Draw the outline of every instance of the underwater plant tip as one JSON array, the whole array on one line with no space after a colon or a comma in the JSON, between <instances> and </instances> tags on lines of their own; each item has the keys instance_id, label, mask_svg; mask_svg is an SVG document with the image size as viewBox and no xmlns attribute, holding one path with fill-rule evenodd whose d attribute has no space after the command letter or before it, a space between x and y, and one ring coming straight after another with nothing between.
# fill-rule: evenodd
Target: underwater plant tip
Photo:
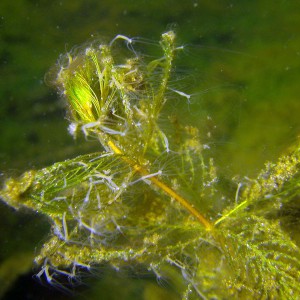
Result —
<instances>
[{"instance_id":1,"label":"underwater plant tip","mask_svg":"<svg viewBox=\"0 0 300 300\"><path fill-rule=\"evenodd\" d=\"M151 182L162 190L164 191L164 193L175 199L178 202L200 222L207 230L212 230L213 226L205 217L186 200L163 182L159 180L156 176L155 176L147 178L151 181ZM129 164L138 172L144 176L149 175L148 171L138 164L137 164L129 158L124 156L123 159L125 161ZM121 149L115 145L112 141L108 141L108 145L115 154L118 154L123 155L123 153Z\"/></svg>"}]
</instances>

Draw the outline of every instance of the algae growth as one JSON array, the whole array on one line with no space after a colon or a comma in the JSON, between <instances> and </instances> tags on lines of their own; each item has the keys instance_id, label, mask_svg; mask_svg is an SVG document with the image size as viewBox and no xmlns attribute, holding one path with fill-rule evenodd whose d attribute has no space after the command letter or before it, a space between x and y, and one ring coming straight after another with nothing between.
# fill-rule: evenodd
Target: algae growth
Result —
<instances>
[{"instance_id":1,"label":"algae growth","mask_svg":"<svg viewBox=\"0 0 300 300\"><path fill-rule=\"evenodd\" d=\"M39 170L30 170L18 178L7 179L0 194L3 201L15 208L25 207L46 215L53 225L50 239L45 242L35 259L40 268L36 275L54 284L64 277L75 280L80 269L90 270L105 262L117 270L129 265L141 265L156 275L158 279L167 278L177 283L176 287L183 299L291 299L299 297L300 261L299 248L281 222L283 210L294 202L298 192L300 147L297 145L275 163L268 163L256 179L231 183L237 186L235 198L227 200L228 205L217 212L215 208L223 197L216 168L207 148L200 140L198 129L183 123L178 117L164 115L164 127L161 121L164 106L169 99L189 100L191 96L177 88L171 79L174 59L183 48L176 46L174 31L163 33L159 44L163 54L161 58L152 59L138 52L139 41L119 34L108 44L93 43L86 48L68 54L59 62L54 83L66 101L70 123L69 130L72 135L83 134L87 140L94 139L99 141L102 151L76 157ZM120 43L125 46L121 58L115 46Z\"/></svg>"}]
</instances>

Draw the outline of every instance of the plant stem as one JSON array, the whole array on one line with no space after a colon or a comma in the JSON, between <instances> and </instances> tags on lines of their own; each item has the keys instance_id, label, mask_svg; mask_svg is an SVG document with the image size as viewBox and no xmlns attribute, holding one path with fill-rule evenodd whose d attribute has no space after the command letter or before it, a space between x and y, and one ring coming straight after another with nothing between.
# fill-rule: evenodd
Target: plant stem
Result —
<instances>
[{"instance_id":1,"label":"plant stem","mask_svg":"<svg viewBox=\"0 0 300 300\"><path fill-rule=\"evenodd\" d=\"M178 194L171 188L163 182L159 180L156 176L152 176L154 177L148 177L147 179L151 181L154 185L163 190L165 194L166 194L177 201L202 224L207 230L212 230L213 226L197 209L181 196ZM133 167L133 169L142 175L145 176L149 175L149 172L144 168L140 165L136 163L136 162L125 156L121 149L117 146L111 141L108 141L108 145L112 151L116 154L123 155L122 158L123 160Z\"/></svg>"}]
</instances>

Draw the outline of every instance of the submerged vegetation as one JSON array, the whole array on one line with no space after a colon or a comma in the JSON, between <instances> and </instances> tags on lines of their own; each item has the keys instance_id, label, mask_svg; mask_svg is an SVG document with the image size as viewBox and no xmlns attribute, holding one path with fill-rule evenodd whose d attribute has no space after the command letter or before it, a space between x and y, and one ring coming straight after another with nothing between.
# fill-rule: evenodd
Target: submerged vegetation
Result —
<instances>
[{"instance_id":1,"label":"submerged vegetation","mask_svg":"<svg viewBox=\"0 0 300 300\"><path fill-rule=\"evenodd\" d=\"M198 128L181 123L179 117L172 115L167 117L168 123L163 130L160 120L165 102L172 97L190 100L190 96L170 84L174 57L183 47L175 47L175 34L171 31L163 34L159 43L164 55L160 58L152 60L138 53L135 46L139 41L120 35L107 44L92 44L88 47L67 55L60 60L54 82L66 101L70 123L69 132L75 137L82 132L86 139L97 139L104 151L85 155L61 162L40 170L30 170L18 178L7 179L0 193L1 199L14 208L26 207L48 216L52 226L51 238L43 245L34 261L40 266L39 277L44 276L48 282L54 283L64 276L76 278L78 269L90 269L102 263L109 263L117 270L124 266L141 265L156 275L158 279L163 277L173 281L183 299L297 299L300 295L300 252L297 243L292 240L293 230L289 224L297 222L297 214L290 211L298 202L300 148L298 144L274 163L267 163L257 178L252 180L248 178L232 184L237 186L236 191L226 200L227 208L219 204L224 198L215 166L207 145L201 143ZM126 46L127 58L121 60L115 46L120 42Z\"/></svg>"}]
</instances>

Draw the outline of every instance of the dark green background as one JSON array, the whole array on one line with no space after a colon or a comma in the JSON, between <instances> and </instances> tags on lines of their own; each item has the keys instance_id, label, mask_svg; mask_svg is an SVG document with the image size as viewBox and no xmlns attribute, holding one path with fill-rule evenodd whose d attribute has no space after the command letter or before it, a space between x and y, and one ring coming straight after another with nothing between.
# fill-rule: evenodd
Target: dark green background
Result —
<instances>
[{"instance_id":1,"label":"dark green background","mask_svg":"<svg viewBox=\"0 0 300 300\"><path fill-rule=\"evenodd\" d=\"M178 83L180 90L194 95L189 105L183 98L181 103L169 104L169 109L180 109L183 122L195 124L199 127L203 142L209 144L211 153L222 176L230 179L234 176L255 176L266 160L274 160L296 142L300 131L299 107L300 75L300 1L274 1L265 0L249 1L244 0L222 1L211 0L195 1L130 1L126 0L84 1L46 1L24 0L15 1L1 0L0 6L0 176L16 175L29 168L37 168L96 149L96 144L75 141L68 135L63 104L56 92L45 85L44 76L61 54L95 37L104 37L108 40L119 34L158 40L161 33L171 28L176 31L179 44L185 45L184 51L179 55L177 71L181 75L189 75L185 81ZM1 204L0 219L1 232L0 251L0 280L7 283L18 274L27 270L35 250L47 236L47 221L28 213L17 213ZM164 290L157 290L150 280L111 279L109 271L82 291L90 299L102 294L103 299L159 299L165 297ZM31 300L39 297L33 290ZM19 299L27 299L25 292ZM110 284L115 293L110 292ZM18 289L18 282L13 289Z\"/></svg>"}]
</instances>

